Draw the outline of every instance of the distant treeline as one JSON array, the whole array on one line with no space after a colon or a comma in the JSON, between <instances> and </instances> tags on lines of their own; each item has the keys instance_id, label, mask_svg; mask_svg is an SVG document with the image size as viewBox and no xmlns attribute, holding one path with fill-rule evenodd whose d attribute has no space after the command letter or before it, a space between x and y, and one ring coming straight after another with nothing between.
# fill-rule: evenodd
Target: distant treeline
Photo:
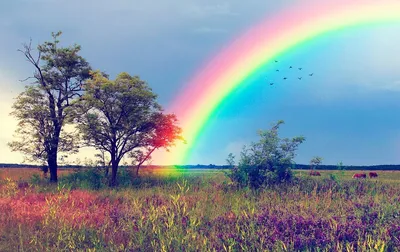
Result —
<instances>
[{"instance_id":1,"label":"distant treeline","mask_svg":"<svg viewBox=\"0 0 400 252\"><path fill-rule=\"evenodd\" d=\"M20 164L10 164L0 163L0 168L42 168L43 166L38 165ZM80 168L82 168L82 166L74 165L60 165L62 166L58 166L58 168L63 169Z\"/></svg>"},{"instance_id":2,"label":"distant treeline","mask_svg":"<svg viewBox=\"0 0 400 252\"><path fill-rule=\"evenodd\" d=\"M230 167L227 165L213 165L215 164L203 165L199 164L197 165L187 165L165 166L159 166L153 165L149 166L145 166L142 168L157 169L167 168L188 169L227 169ZM342 166L341 170L342 169L349 170L400 170L400 165L383 165L361 166L355 166L349 165L351 166ZM0 168L40 168L43 167L39 165L17 164L4 164L0 163ZM340 168L336 165L320 165L315 169L320 170L339 170ZM77 165L63 165L58 167L61 169L78 169L85 168L85 166ZM310 169L310 165L297 164L292 165L292 169ZM132 166L121 166L121 168L129 168Z\"/></svg>"},{"instance_id":3,"label":"distant treeline","mask_svg":"<svg viewBox=\"0 0 400 252\"><path fill-rule=\"evenodd\" d=\"M341 169L350 170L400 170L400 165L383 165L361 166L347 166L343 165L340 169L337 165L320 165L315 169L320 170L337 170ZM214 164L206 165L202 165L198 164L200 165L187 165L175 166L176 168L183 169L227 169L230 167L227 165L212 165ZM291 165L293 170L294 169L311 169L310 165L300 164L293 164L295 165Z\"/></svg>"}]
</instances>

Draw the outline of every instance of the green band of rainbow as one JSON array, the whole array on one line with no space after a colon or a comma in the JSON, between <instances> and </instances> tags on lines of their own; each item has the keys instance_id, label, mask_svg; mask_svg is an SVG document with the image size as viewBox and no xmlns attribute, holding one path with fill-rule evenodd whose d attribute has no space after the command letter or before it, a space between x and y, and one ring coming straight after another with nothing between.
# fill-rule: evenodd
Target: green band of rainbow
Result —
<instances>
[{"instance_id":1,"label":"green band of rainbow","mask_svg":"<svg viewBox=\"0 0 400 252\"><path fill-rule=\"evenodd\" d=\"M173 148L163 162L170 164L184 164L186 161L209 118L222 102L237 87L264 65L278 56L322 35L351 27L400 22L400 0L319 0L303 2L267 19L256 26L234 41L220 53L205 65L184 88L174 101L169 110L178 116L187 144L180 144Z\"/></svg>"}]
</instances>

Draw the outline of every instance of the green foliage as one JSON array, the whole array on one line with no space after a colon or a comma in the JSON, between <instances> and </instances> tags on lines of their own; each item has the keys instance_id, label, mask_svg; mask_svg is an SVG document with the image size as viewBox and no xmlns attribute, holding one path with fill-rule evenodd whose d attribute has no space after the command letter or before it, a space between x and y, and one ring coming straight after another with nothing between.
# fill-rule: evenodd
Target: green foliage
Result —
<instances>
[{"instance_id":1,"label":"green foliage","mask_svg":"<svg viewBox=\"0 0 400 252\"><path fill-rule=\"evenodd\" d=\"M337 170L341 171L341 177L343 178L345 176L345 172L346 168L343 164L342 160L341 163L340 161L337 165Z\"/></svg>"},{"instance_id":2,"label":"green foliage","mask_svg":"<svg viewBox=\"0 0 400 252\"><path fill-rule=\"evenodd\" d=\"M42 180L38 174L34 174L32 175L30 180L31 184L35 185L39 185L42 181Z\"/></svg>"},{"instance_id":3,"label":"green foliage","mask_svg":"<svg viewBox=\"0 0 400 252\"><path fill-rule=\"evenodd\" d=\"M310 165L311 169L317 169L318 167L322 162L323 158L318 156L313 157L310 161Z\"/></svg>"},{"instance_id":4,"label":"green foliage","mask_svg":"<svg viewBox=\"0 0 400 252\"><path fill-rule=\"evenodd\" d=\"M27 86L24 92L19 95L13 105L13 112L10 114L18 119L19 122L15 137L18 139L8 143L8 144L12 151L20 151L24 156L26 161L42 163L43 164L47 162L49 153L51 148L51 140L54 128L51 118L51 114L48 105L48 99L39 86ZM73 153L77 151L75 140L77 136L71 132L67 132L61 129L60 133L60 137L58 141L58 152L63 153Z\"/></svg>"},{"instance_id":5,"label":"green foliage","mask_svg":"<svg viewBox=\"0 0 400 252\"><path fill-rule=\"evenodd\" d=\"M330 173L329 176L329 178L333 181L337 182L338 184L339 180L339 179L337 175L335 174Z\"/></svg>"},{"instance_id":6,"label":"green foliage","mask_svg":"<svg viewBox=\"0 0 400 252\"><path fill-rule=\"evenodd\" d=\"M293 176L291 169L295 155L295 152L300 144L306 139L301 136L290 139L286 138L282 139L278 137L278 130L283 121L279 121L269 130L263 131L259 131L260 141L255 143L252 143L248 149L245 145L242 151L238 167L231 170L230 178L240 186L249 186L253 188L258 188L264 185L280 182L290 181Z\"/></svg>"},{"instance_id":7,"label":"green foliage","mask_svg":"<svg viewBox=\"0 0 400 252\"><path fill-rule=\"evenodd\" d=\"M101 173L98 169L92 168L87 168L83 170L79 170L73 173L67 175L60 178L59 183L59 185L63 186L64 185L71 189L78 189L76 188L83 189L97 190L105 187L105 179L104 174Z\"/></svg>"},{"instance_id":8,"label":"green foliage","mask_svg":"<svg viewBox=\"0 0 400 252\"><path fill-rule=\"evenodd\" d=\"M28 160L42 163L47 162L50 170L50 181L57 182L57 159L60 158L59 152L73 152L77 151L77 147L74 141L78 139L75 134L63 130L65 125L71 123L76 114L76 109L74 105L81 94L82 88L82 83L89 78L89 73L90 67L87 61L78 54L81 48L77 45L66 47L60 47L58 38L62 32L57 33L52 33L53 41L44 42L37 47L38 55L34 57L31 43L25 45L21 51L27 60L32 66L34 70L33 77L26 78L35 80L17 98L13 106L13 111L11 114L16 117L19 122L16 132L19 139L8 144L12 150L22 152Z\"/></svg>"},{"instance_id":9,"label":"green foliage","mask_svg":"<svg viewBox=\"0 0 400 252\"><path fill-rule=\"evenodd\" d=\"M235 166L235 157L231 152L228 156L227 160L226 158L227 163L231 169L232 168Z\"/></svg>"},{"instance_id":10,"label":"green foliage","mask_svg":"<svg viewBox=\"0 0 400 252\"><path fill-rule=\"evenodd\" d=\"M175 115L166 115L162 113L161 107L156 101L156 96L146 82L142 80L137 76L131 76L126 73L120 73L114 81L98 71L91 73L92 78L85 86L85 93L80 102L80 107L82 115L78 120L78 127L87 146L91 146L101 151L109 153L112 170L112 175L110 179L110 185L114 187L117 183L116 178L119 163L126 154L131 153L135 150L141 150L146 149L148 154L139 156L148 158L154 149L171 146L175 140L180 138L180 133L181 129L176 125L177 121Z\"/></svg>"}]
</instances>

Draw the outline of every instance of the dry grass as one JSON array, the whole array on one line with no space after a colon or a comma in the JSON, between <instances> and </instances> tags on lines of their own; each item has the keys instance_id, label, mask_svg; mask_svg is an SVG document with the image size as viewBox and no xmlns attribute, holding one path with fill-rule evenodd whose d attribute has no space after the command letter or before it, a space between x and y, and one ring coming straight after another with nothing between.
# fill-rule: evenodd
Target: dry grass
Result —
<instances>
[{"instance_id":1,"label":"dry grass","mask_svg":"<svg viewBox=\"0 0 400 252\"><path fill-rule=\"evenodd\" d=\"M3 179L9 178L15 181L20 180L28 180L35 174L40 175L38 176L43 176L43 173L40 169L36 168L0 168L0 180ZM58 172L58 176L63 176L72 172L74 170L72 169L59 169Z\"/></svg>"}]
</instances>

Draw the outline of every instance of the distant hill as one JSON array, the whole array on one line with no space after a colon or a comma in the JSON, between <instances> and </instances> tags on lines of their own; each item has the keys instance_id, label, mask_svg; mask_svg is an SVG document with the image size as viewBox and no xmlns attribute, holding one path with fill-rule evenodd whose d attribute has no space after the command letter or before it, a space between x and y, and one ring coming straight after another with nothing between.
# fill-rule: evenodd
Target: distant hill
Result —
<instances>
[{"instance_id":1,"label":"distant hill","mask_svg":"<svg viewBox=\"0 0 400 252\"><path fill-rule=\"evenodd\" d=\"M227 169L230 167L227 165L216 165L212 164L206 165L198 164L196 165L187 165L165 166L159 166L153 165L147 166L143 166L143 168L156 169L168 168L189 169ZM350 165L348 166L343 166L344 169L349 170L400 170L400 165L382 165L360 166L354 166ZM0 168L42 168L38 165L20 164L12 164L0 163ZM316 170L336 170L338 169L337 165L320 165ZM61 169L75 169L84 168L84 166L72 165L63 165L58 167ZM298 164L292 165L292 169L310 169L310 165ZM120 167L127 168L122 166Z\"/></svg>"}]
</instances>

